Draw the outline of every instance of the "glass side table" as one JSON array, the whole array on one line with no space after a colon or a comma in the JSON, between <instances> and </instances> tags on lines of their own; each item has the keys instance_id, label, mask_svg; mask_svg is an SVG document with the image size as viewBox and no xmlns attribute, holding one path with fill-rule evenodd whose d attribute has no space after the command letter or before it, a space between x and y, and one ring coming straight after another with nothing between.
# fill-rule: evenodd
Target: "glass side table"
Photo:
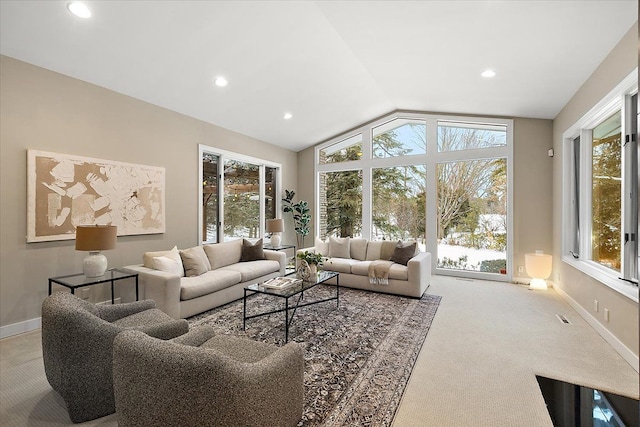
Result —
<instances>
[{"instance_id":1,"label":"glass side table","mask_svg":"<svg viewBox=\"0 0 640 427\"><path fill-rule=\"evenodd\" d=\"M136 302L139 298L138 283L138 273L130 273L117 269L109 269L104 275L97 277L88 277L81 273L50 278L48 280L48 294L51 295L52 291L52 287L53 283L64 286L70 289L72 294L75 294L76 289L88 286L110 282L111 284L111 301L113 305L115 301L114 296L114 282L130 278L135 278Z\"/></svg>"},{"instance_id":2,"label":"glass side table","mask_svg":"<svg viewBox=\"0 0 640 427\"><path fill-rule=\"evenodd\" d=\"M285 269L285 276L288 276L292 274L295 274L296 270L295 265L296 249L296 245L292 245L282 244L278 246L274 246L269 243L263 245L263 249L271 250L276 251L285 251L289 249L293 249L293 255L291 258L287 258L287 265Z\"/></svg>"}]
</instances>

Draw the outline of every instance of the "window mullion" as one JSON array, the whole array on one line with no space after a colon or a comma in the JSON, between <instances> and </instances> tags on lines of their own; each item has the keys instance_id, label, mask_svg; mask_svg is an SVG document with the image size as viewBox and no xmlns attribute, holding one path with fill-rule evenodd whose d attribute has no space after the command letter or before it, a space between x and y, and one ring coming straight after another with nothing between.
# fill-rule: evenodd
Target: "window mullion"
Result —
<instances>
[{"instance_id":1,"label":"window mullion","mask_svg":"<svg viewBox=\"0 0 640 427\"><path fill-rule=\"evenodd\" d=\"M590 237L592 233L592 225L590 220L592 217L592 139L592 129L582 129L580 137L581 141L580 147L581 151L580 180L581 184L580 211L580 220L579 227L581 235L580 238L580 259L585 260L592 260L592 250Z\"/></svg>"}]
</instances>

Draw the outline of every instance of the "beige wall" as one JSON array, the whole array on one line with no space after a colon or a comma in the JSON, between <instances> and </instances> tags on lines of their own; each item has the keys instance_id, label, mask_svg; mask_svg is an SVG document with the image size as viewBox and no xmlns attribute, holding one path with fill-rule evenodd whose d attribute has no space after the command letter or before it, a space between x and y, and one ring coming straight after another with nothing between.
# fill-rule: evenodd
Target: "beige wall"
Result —
<instances>
[{"instance_id":1,"label":"beige wall","mask_svg":"<svg viewBox=\"0 0 640 427\"><path fill-rule=\"evenodd\" d=\"M556 153L554 161L553 222L554 237L553 246L555 260L561 260L562 228L562 147L563 143L562 134L575 123L638 66L638 28L636 23L571 99L554 120L553 133L554 148ZM585 310L596 321L632 352L637 358L639 341L638 320L638 304L563 262L557 262L553 277L558 286ZM604 321L603 314L605 307L610 309L611 318L608 323ZM594 299L599 301L601 308L599 312L594 312Z\"/></svg>"},{"instance_id":2,"label":"beige wall","mask_svg":"<svg viewBox=\"0 0 640 427\"><path fill-rule=\"evenodd\" d=\"M118 237L117 249L105 252L111 266L122 266L141 262L142 252L173 247L185 248L197 244L198 187L198 144L203 144L283 164L282 188L294 188L297 180L297 162L296 153L105 89L0 55L0 237L0 326L4 327L38 318L42 301L47 296L47 277L79 272L84 253L74 251L74 241L63 241L26 244L26 153L28 148L166 168L166 234ZM286 241L295 241L295 236L285 236ZM106 298L95 294L95 299Z\"/></svg>"},{"instance_id":3,"label":"beige wall","mask_svg":"<svg viewBox=\"0 0 640 427\"><path fill-rule=\"evenodd\" d=\"M514 203L514 276L529 277L524 273L518 274L518 266L524 266L524 253L543 249L547 254L552 252L552 173L554 159L547 156L547 152L552 146L552 120L517 118L514 121L514 189L513 193ZM298 189L302 199L314 201L314 148L312 147L298 153ZM312 209L312 213L314 220L317 214ZM308 246L313 246L310 238Z\"/></svg>"}]
</instances>

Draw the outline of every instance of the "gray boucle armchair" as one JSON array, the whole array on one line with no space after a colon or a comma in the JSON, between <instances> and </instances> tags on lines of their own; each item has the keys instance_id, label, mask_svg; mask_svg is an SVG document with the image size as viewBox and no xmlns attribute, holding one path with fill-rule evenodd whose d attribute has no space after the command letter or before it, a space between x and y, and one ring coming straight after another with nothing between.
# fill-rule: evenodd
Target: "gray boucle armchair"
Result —
<instances>
[{"instance_id":1,"label":"gray boucle armchair","mask_svg":"<svg viewBox=\"0 0 640 427\"><path fill-rule=\"evenodd\" d=\"M65 401L71 420L76 423L95 419L115 412L112 373L112 355L113 341L117 334L125 330L134 329L161 339L170 339L188 332L188 324L187 320L175 320L156 308L153 301L149 300L113 305L95 305L66 292L56 292L45 299L42 306L42 340L43 358L46 376L51 386Z\"/></svg>"},{"instance_id":2,"label":"gray boucle armchair","mask_svg":"<svg viewBox=\"0 0 640 427\"><path fill-rule=\"evenodd\" d=\"M304 345L291 342L282 347L224 335L214 335L213 328L202 326L172 341L161 341L132 330L119 334L114 343L114 387L118 422L120 427L145 426L181 427L198 426L295 426L302 417L303 403Z\"/></svg>"}]
</instances>

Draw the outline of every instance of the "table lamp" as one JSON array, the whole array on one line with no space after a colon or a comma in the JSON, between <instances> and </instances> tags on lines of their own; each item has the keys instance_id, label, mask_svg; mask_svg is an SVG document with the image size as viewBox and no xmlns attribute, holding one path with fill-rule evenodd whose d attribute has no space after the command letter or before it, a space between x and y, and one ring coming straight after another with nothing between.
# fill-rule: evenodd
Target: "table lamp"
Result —
<instances>
[{"instance_id":1,"label":"table lamp","mask_svg":"<svg viewBox=\"0 0 640 427\"><path fill-rule=\"evenodd\" d=\"M267 219L266 224L266 231L271 234L270 240L273 247L279 247L281 244L281 237L280 233L284 231L284 222L282 218L277 218L273 219Z\"/></svg>"},{"instance_id":2,"label":"table lamp","mask_svg":"<svg viewBox=\"0 0 640 427\"><path fill-rule=\"evenodd\" d=\"M100 251L113 249L115 248L117 233L117 227L108 225L89 225L85 226L76 226L76 242L75 249L79 251L87 251L90 253L83 259L83 273L88 277L98 277L104 275L107 269L107 259Z\"/></svg>"},{"instance_id":3,"label":"table lamp","mask_svg":"<svg viewBox=\"0 0 640 427\"><path fill-rule=\"evenodd\" d=\"M541 250L534 253L529 253L525 254L525 268L528 275L532 277L529 288L531 290L547 290L548 288L546 280L550 275L552 270L552 256L548 254L544 254Z\"/></svg>"}]
</instances>

